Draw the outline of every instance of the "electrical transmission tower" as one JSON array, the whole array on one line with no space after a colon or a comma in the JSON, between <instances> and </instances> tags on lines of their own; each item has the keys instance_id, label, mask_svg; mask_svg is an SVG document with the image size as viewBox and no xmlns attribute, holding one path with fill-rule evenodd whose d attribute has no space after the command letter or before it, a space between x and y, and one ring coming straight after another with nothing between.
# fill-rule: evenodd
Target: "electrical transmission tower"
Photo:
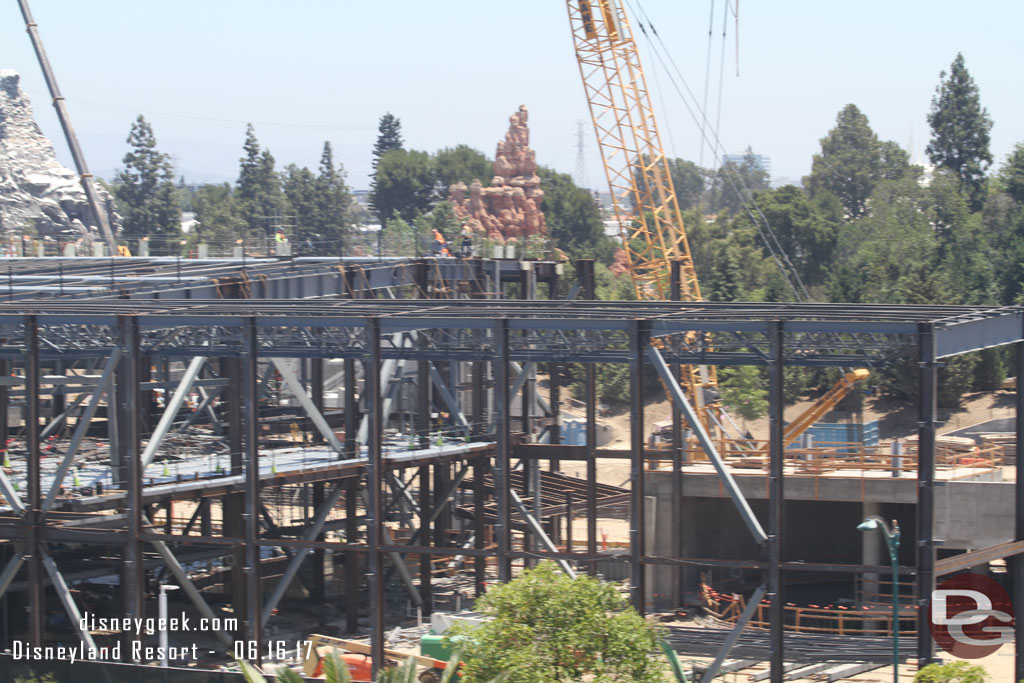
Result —
<instances>
[{"instance_id":1,"label":"electrical transmission tower","mask_svg":"<svg viewBox=\"0 0 1024 683\"><path fill-rule=\"evenodd\" d=\"M589 184L587 175L585 159L584 124L584 120L577 120L577 149L575 173L575 181L577 185L582 188L587 188Z\"/></svg>"}]
</instances>

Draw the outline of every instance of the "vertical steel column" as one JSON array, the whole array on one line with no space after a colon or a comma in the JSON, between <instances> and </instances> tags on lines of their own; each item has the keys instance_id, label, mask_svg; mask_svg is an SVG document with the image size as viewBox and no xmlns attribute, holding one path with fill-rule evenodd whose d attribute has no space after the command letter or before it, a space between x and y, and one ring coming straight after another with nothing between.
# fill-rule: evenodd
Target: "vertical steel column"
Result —
<instances>
[{"instance_id":1,"label":"vertical steel column","mask_svg":"<svg viewBox=\"0 0 1024 683\"><path fill-rule=\"evenodd\" d=\"M43 586L43 569L40 542L40 524L42 520L41 504L39 420L40 367L38 322L35 315L27 315L24 320L26 361L25 366L25 425L27 452L27 508L25 518L28 534L28 553L26 557L28 565L28 595L29 617L28 632L30 644L41 647L44 643L44 626L45 608Z\"/></svg>"},{"instance_id":2,"label":"vertical steel column","mask_svg":"<svg viewBox=\"0 0 1024 683\"><path fill-rule=\"evenodd\" d=\"M584 387L586 446L587 450L586 471L587 553L592 556L597 553L597 509L596 504L597 492L596 450L597 446L596 413L597 398L596 393L596 366L588 361L585 365L585 378ZM596 298L596 282L594 270L594 261L590 259L581 259L576 262L577 275L582 285L582 295L585 300L592 300ZM596 562L588 562L588 572L589 576L596 576L597 570Z\"/></svg>"},{"instance_id":3,"label":"vertical steel column","mask_svg":"<svg viewBox=\"0 0 1024 683\"><path fill-rule=\"evenodd\" d=\"M322 416L325 414L324 405L324 358L311 358L309 361L311 366L310 371L310 396L313 404ZM325 442L324 437L315 426L311 427L312 442L316 444L320 444Z\"/></svg>"},{"instance_id":4,"label":"vertical steel column","mask_svg":"<svg viewBox=\"0 0 1024 683\"><path fill-rule=\"evenodd\" d=\"M345 558L346 573L345 578L346 629L350 634L358 631L359 602L360 592L359 593L360 560L359 553L353 550L347 550ZM345 520L345 540L347 544L354 544L358 535L357 522L359 491L359 478L353 477L348 481L345 496L346 515Z\"/></svg>"},{"instance_id":5,"label":"vertical steel column","mask_svg":"<svg viewBox=\"0 0 1024 683\"><path fill-rule=\"evenodd\" d=\"M673 404L671 434L672 443L671 450L672 471L671 486L671 525L672 531L671 549L672 557L677 558L683 556L683 543L684 525L682 520L683 514L683 483L684 445L682 441L682 413ZM681 605L685 594L686 572L685 567L671 568L675 575L671 585L670 601L672 605ZM672 301L681 301L682 277L684 261L674 259L671 263L670 286L670 297ZM672 377L677 380L681 380L681 365L673 362L670 366Z\"/></svg>"},{"instance_id":6,"label":"vertical steel column","mask_svg":"<svg viewBox=\"0 0 1024 683\"><path fill-rule=\"evenodd\" d=\"M1015 430L1016 434L1015 451L1016 462L1015 467L1016 478L1015 489L1015 540L1019 541L1024 540L1024 464L1024 389L1024 342L1017 342L1015 348L1017 365L1015 403ZM1012 558L1014 607L1017 617L1015 621L1015 669L1014 681L1024 680L1024 617L1024 555L1018 554Z\"/></svg>"},{"instance_id":7,"label":"vertical steel column","mask_svg":"<svg viewBox=\"0 0 1024 683\"><path fill-rule=\"evenodd\" d=\"M344 361L344 407L345 435L344 452L339 455L339 459L354 459L359 457L358 428L360 418L358 414L358 403L356 399L356 375L355 360L347 357Z\"/></svg>"},{"instance_id":8,"label":"vertical steel column","mask_svg":"<svg viewBox=\"0 0 1024 683\"><path fill-rule=\"evenodd\" d=\"M3 456L7 454L7 445L9 430L8 421L9 391L9 387L5 384L0 385L0 455L0 461L2 461ZM8 377L11 373L10 369L11 365L10 361L6 359L0 359L0 376L4 377Z\"/></svg>"},{"instance_id":9,"label":"vertical steel column","mask_svg":"<svg viewBox=\"0 0 1024 683\"><path fill-rule=\"evenodd\" d=\"M558 446L561 442L561 373L563 365L556 363L549 363L549 400L552 417L549 432L549 443ZM548 296L549 300L557 300L559 295L559 279L557 274L550 279L549 284ZM549 472L560 472L560 461L552 457L548 463Z\"/></svg>"},{"instance_id":10,"label":"vertical steel column","mask_svg":"<svg viewBox=\"0 0 1024 683\"><path fill-rule=\"evenodd\" d=\"M935 442L937 424L937 400L938 368L933 324L921 323L918 327L918 379L919 383L918 410L918 452L917 577L918 631L917 655L920 668L933 661L934 646L928 620L928 605L935 583L934 567L936 558L934 530Z\"/></svg>"},{"instance_id":11,"label":"vertical steel column","mask_svg":"<svg viewBox=\"0 0 1024 683\"><path fill-rule=\"evenodd\" d=\"M220 359L220 374L229 380L224 392L224 416L227 427L228 455L228 470L232 476L242 476L245 470L243 453L246 427L243 423L243 392L242 355ZM241 545L235 545L231 549L233 563L230 572L230 595L232 607L239 624L239 639L245 639L244 629L248 612L246 562L246 548ZM244 493L232 493L221 497L222 535L233 538L243 538L246 533L244 520L246 501ZM206 519L210 517L210 505L207 501Z\"/></svg>"},{"instance_id":12,"label":"vertical steel column","mask_svg":"<svg viewBox=\"0 0 1024 683\"><path fill-rule=\"evenodd\" d=\"M140 342L137 318L133 316L119 316L121 359L117 370L116 409L118 413L119 451L125 474L127 525L127 539L123 550L121 574L121 594L124 616L131 619L145 617L145 574L140 536L142 532L142 497L143 475L139 449L141 396L139 389L141 370ZM124 634L125 660L131 661L132 642L141 639L141 635L128 630Z\"/></svg>"},{"instance_id":13,"label":"vertical steel column","mask_svg":"<svg viewBox=\"0 0 1024 683\"><path fill-rule=\"evenodd\" d=\"M324 567L325 553L321 546L313 550L313 561L312 596L315 600L323 602L326 596L325 573ZM313 509L318 512L323 505L325 498L323 481L313 482ZM318 541L324 541L325 537L322 531L314 538ZM314 359L315 364L319 364L319 359ZM314 379L314 387L316 382Z\"/></svg>"},{"instance_id":14,"label":"vertical steel column","mask_svg":"<svg viewBox=\"0 0 1024 683\"><path fill-rule=\"evenodd\" d=\"M641 616L646 613L646 580L643 559L646 553L645 547L646 523L645 517L644 408L644 373L647 348L650 342L650 320L634 320L631 325L630 345L631 357L630 397L631 401L630 429L631 439L631 520L630 531L631 595L633 606Z\"/></svg>"},{"instance_id":15,"label":"vertical steel column","mask_svg":"<svg viewBox=\"0 0 1024 683\"><path fill-rule=\"evenodd\" d=\"M495 478L494 484L497 507L497 521L495 527L497 550L498 580L505 583L511 579L511 564L509 556L511 548L511 530L509 481L510 475L509 392L509 368L508 320L503 318L497 321L493 329L495 350L494 369L495 384L494 393L494 407L496 427L496 462L494 470Z\"/></svg>"},{"instance_id":16,"label":"vertical steel column","mask_svg":"<svg viewBox=\"0 0 1024 683\"><path fill-rule=\"evenodd\" d=\"M522 429L527 441L530 441L530 436L533 432L533 412L536 402L536 388L535 369L524 362L523 371L528 373L522 388L522 399L521 403L522 417ZM536 300L536 283L535 272L531 262L520 262L520 300ZM525 467L529 467L531 463L536 464L537 460L530 460ZM527 338L529 331L523 331L522 336ZM524 469L524 473L529 471Z\"/></svg>"},{"instance_id":17,"label":"vertical steel column","mask_svg":"<svg viewBox=\"0 0 1024 683\"><path fill-rule=\"evenodd\" d=\"M485 468L479 457L473 465L474 548L481 550L485 547L484 502L485 497L484 478ZM479 554L474 560L474 597L479 597L485 593L486 569L486 558Z\"/></svg>"},{"instance_id":18,"label":"vertical steel column","mask_svg":"<svg viewBox=\"0 0 1024 683\"><path fill-rule=\"evenodd\" d=\"M782 321L775 321L768 326L767 333L770 342L769 391L770 432L769 439L769 526L767 546L769 567L768 590L770 597L769 617L770 627L770 683L782 683L784 676L784 577L781 567L784 557L785 502L784 497L784 473L785 455L783 435L784 429L784 371L785 363L784 330Z\"/></svg>"},{"instance_id":19,"label":"vertical steel column","mask_svg":"<svg viewBox=\"0 0 1024 683\"><path fill-rule=\"evenodd\" d=\"M258 439L259 435L259 376L258 371L259 353L258 330L254 316L245 319L243 331L242 395L244 399L244 454L246 489L245 496L245 509L243 513L245 546L246 606L245 616L247 638L262 645L260 546L256 545L259 536L260 494L259 459Z\"/></svg>"},{"instance_id":20,"label":"vertical steel column","mask_svg":"<svg viewBox=\"0 0 1024 683\"><path fill-rule=\"evenodd\" d=\"M372 676L375 680L384 659L384 635L385 623L382 556L380 546L383 542L382 537L383 513L381 483L383 474L382 449L382 431L383 424L381 386L380 378L381 366L380 323L378 318L369 318L365 324L366 342L369 356L364 362L365 392L365 406L369 422L367 442L368 452L366 473L368 494L367 522L369 591L369 598L371 614L371 634Z\"/></svg>"},{"instance_id":21,"label":"vertical steel column","mask_svg":"<svg viewBox=\"0 0 1024 683\"><path fill-rule=\"evenodd\" d=\"M428 547L432 544L431 521L433 509L433 498L430 475L430 465L423 465L418 468L419 500L420 545ZM433 605L432 584L432 555L424 553L420 557L420 591L424 603L422 609L424 614L431 614ZM425 410L421 405L419 412L426 412L429 416L429 407Z\"/></svg>"}]
</instances>

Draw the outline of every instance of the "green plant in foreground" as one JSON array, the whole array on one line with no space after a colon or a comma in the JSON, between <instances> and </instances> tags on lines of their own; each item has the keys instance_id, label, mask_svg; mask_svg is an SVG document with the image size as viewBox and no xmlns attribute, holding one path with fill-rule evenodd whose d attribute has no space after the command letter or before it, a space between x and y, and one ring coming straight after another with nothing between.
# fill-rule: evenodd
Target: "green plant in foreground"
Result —
<instances>
[{"instance_id":1,"label":"green plant in foreground","mask_svg":"<svg viewBox=\"0 0 1024 683\"><path fill-rule=\"evenodd\" d=\"M930 664L921 669L914 677L914 683L984 683L991 680L987 671L979 665L960 660L941 664L937 663Z\"/></svg>"}]
</instances>

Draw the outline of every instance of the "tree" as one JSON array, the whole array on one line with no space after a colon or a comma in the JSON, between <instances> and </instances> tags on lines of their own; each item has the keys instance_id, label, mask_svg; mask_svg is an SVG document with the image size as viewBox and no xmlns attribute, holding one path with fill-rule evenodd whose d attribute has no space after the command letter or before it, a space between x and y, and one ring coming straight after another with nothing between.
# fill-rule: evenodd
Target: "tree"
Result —
<instances>
[{"instance_id":1,"label":"tree","mask_svg":"<svg viewBox=\"0 0 1024 683\"><path fill-rule=\"evenodd\" d=\"M673 184L680 210L685 211L698 205L705 186L705 171L691 161L677 158L667 160Z\"/></svg>"},{"instance_id":2,"label":"tree","mask_svg":"<svg viewBox=\"0 0 1024 683\"><path fill-rule=\"evenodd\" d=\"M459 145L453 148L445 148L440 150L434 155L436 179L440 196L447 197L451 185L462 182L468 185L474 180L478 179L485 183L493 176L493 162L482 153L466 145Z\"/></svg>"},{"instance_id":3,"label":"tree","mask_svg":"<svg viewBox=\"0 0 1024 683\"><path fill-rule=\"evenodd\" d=\"M400 120L387 111L379 120L378 130L379 134L373 149L373 168L376 170L378 162L388 151L403 148L403 141L401 135L401 124Z\"/></svg>"},{"instance_id":4,"label":"tree","mask_svg":"<svg viewBox=\"0 0 1024 683\"><path fill-rule=\"evenodd\" d=\"M132 125L127 141L132 148L123 158L124 169L117 173L115 194L123 217L123 225L126 233L135 236L149 236L152 247L164 249L181 238L181 211L174 181L170 157L157 151L155 138L151 126L141 114Z\"/></svg>"},{"instance_id":5,"label":"tree","mask_svg":"<svg viewBox=\"0 0 1024 683\"><path fill-rule=\"evenodd\" d=\"M741 163L727 162L720 167L716 175L714 184L712 210L716 211L725 209L732 213L738 212L745 204L749 203L754 193L770 188L770 179L767 172L758 164L751 148L748 147Z\"/></svg>"},{"instance_id":6,"label":"tree","mask_svg":"<svg viewBox=\"0 0 1024 683\"><path fill-rule=\"evenodd\" d=\"M265 236L270 234L281 222L288 209L282 190L280 177L274 169L275 159L269 150L261 150L259 143L255 136L252 124L247 124L246 137L243 147L245 154L240 160L240 171L237 183L237 197L241 210L241 214L247 225L249 233L254 236Z\"/></svg>"},{"instance_id":7,"label":"tree","mask_svg":"<svg viewBox=\"0 0 1024 683\"><path fill-rule=\"evenodd\" d=\"M225 247L234 245L235 240L245 236L247 226L237 199L228 183L221 184L207 184L198 188L192 200L193 207L199 224L193 237L197 241L204 241L218 243Z\"/></svg>"},{"instance_id":8,"label":"tree","mask_svg":"<svg viewBox=\"0 0 1024 683\"><path fill-rule=\"evenodd\" d=\"M1017 203L1024 206L1024 141L1015 145L1014 149L1008 156L1005 163L1001 169L998 176L1004 191Z\"/></svg>"},{"instance_id":9,"label":"tree","mask_svg":"<svg viewBox=\"0 0 1024 683\"><path fill-rule=\"evenodd\" d=\"M882 143L870 127L867 117L854 104L848 104L838 113L836 125L820 142L822 152L813 156L811 175L804 181L813 197L828 191L838 197L844 208L846 220L855 220L867 212L869 198L878 182L885 179L894 180L901 178L911 170L907 162L908 156L893 142Z\"/></svg>"},{"instance_id":10,"label":"tree","mask_svg":"<svg viewBox=\"0 0 1024 683\"><path fill-rule=\"evenodd\" d=\"M741 366L734 368L723 368L719 375L719 384L722 402L731 412L740 416L745 421L752 421L764 416L767 412L769 405L767 398L768 392L764 387L765 381L757 367L753 366Z\"/></svg>"},{"instance_id":11,"label":"tree","mask_svg":"<svg viewBox=\"0 0 1024 683\"><path fill-rule=\"evenodd\" d=\"M544 561L508 583L491 588L475 605L489 619L476 628L453 627L445 642L461 649L465 679L482 681L505 672L508 683L550 683L581 680L584 675L597 683L615 681L664 681L664 660L650 656L658 650L659 633L629 606L613 585L585 576L572 579L562 573L553 562Z\"/></svg>"},{"instance_id":12,"label":"tree","mask_svg":"<svg viewBox=\"0 0 1024 683\"><path fill-rule=\"evenodd\" d=\"M289 164L285 169L283 185L283 191L295 219L295 229L291 239L297 245L301 245L307 242L319 242L321 237L319 230L319 217L320 201L318 179L307 167L300 168L293 164Z\"/></svg>"},{"instance_id":13,"label":"tree","mask_svg":"<svg viewBox=\"0 0 1024 683\"><path fill-rule=\"evenodd\" d=\"M330 141L325 141L321 157L318 176L316 180L316 201L314 225L323 240L340 242L349 230L352 223L351 210L353 199L351 192L346 183L346 173L343 164L334 165L333 153Z\"/></svg>"},{"instance_id":14,"label":"tree","mask_svg":"<svg viewBox=\"0 0 1024 683\"><path fill-rule=\"evenodd\" d=\"M951 170L959 179L962 192L969 199L973 210L980 210L984 200L984 173L993 161L989 147L992 121L986 109L981 107L978 88L966 68L962 54L958 53L952 64L948 77L945 71L940 71L940 82L932 99L930 112L926 118L932 130L932 138L926 149L929 159L935 166Z\"/></svg>"},{"instance_id":15,"label":"tree","mask_svg":"<svg viewBox=\"0 0 1024 683\"><path fill-rule=\"evenodd\" d=\"M433 159L428 153L414 150L409 151L399 148L388 151L378 160L370 195L371 201L384 225L396 213L409 223L418 215L427 212L438 197L435 191L435 176Z\"/></svg>"},{"instance_id":16,"label":"tree","mask_svg":"<svg viewBox=\"0 0 1024 683\"><path fill-rule=\"evenodd\" d=\"M541 180L541 188L544 192L544 200L540 207L544 212L549 234L556 244L573 258L595 258L602 261L610 261L615 248L614 242L604 234L604 226L598 206L588 191L577 186L570 175L557 172L545 167L538 167L537 172Z\"/></svg>"},{"instance_id":17,"label":"tree","mask_svg":"<svg viewBox=\"0 0 1024 683\"><path fill-rule=\"evenodd\" d=\"M919 670L913 679L914 683L984 683L991 680L986 670L979 665L960 660L946 663L932 663Z\"/></svg>"}]
</instances>

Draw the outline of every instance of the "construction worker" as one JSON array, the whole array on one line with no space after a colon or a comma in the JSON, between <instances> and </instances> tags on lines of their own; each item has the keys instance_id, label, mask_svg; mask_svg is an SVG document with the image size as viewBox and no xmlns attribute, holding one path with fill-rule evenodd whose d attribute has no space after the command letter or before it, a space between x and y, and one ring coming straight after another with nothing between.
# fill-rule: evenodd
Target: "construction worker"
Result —
<instances>
[{"instance_id":1,"label":"construction worker","mask_svg":"<svg viewBox=\"0 0 1024 683\"><path fill-rule=\"evenodd\" d=\"M461 235L460 256L463 258L468 258L472 256L472 246L473 233L468 221L464 219L462 222Z\"/></svg>"},{"instance_id":2,"label":"construction worker","mask_svg":"<svg viewBox=\"0 0 1024 683\"><path fill-rule=\"evenodd\" d=\"M284 244L288 242L283 229L279 228L276 232L275 237L275 241L279 244Z\"/></svg>"},{"instance_id":3,"label":"construction worker","mask_svg":"<svg viewBox=\"0 0 1024 683\"><path fill-rule=\"evenodd\" d=\"M433 231L433 239L431 249L432 256L443 256L447 250L446 241L443 234L436 228Z\"/></svg>"}]
</instances>

